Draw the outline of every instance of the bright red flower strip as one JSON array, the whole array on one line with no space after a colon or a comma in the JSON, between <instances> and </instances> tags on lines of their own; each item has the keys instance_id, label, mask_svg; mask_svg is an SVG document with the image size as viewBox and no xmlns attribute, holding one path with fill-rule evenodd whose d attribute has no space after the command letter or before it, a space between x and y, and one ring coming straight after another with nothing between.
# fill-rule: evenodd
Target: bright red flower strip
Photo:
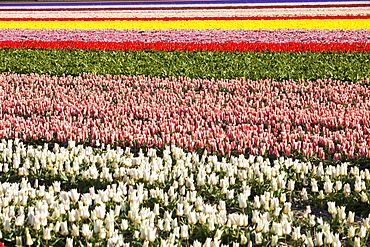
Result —
<instances>
[{"instance_id":1,"label":"bright red flower strip","mask_svg":"<svg viewBox=\"0 0 370 247\"><path fill-rule=\"evenodd\" d=\"M278 51L323 51L327 50L336 51L370 51L370 43L359 42L347 43L340 43L336 42L326 43L305 43L299 42L277 43L254 43L242 42L238 43L234 42L218 43L219 42L205 43L195 43L189 42L185 43L181 42L146 42L136 41L114 42L95 42L73 41L0 41L0 47L15 48L42 48L65 49L71 49L75 48L80 49L91 49L110 50L114 49L119 50L139 50L150 49L170 51L179 50L186 50L190 51L199 50L215 50L238 51L261 51L265 50Z\"/></svg>"},{"instance_id":2,"label":"bright red flower strip","mask_svg":"<svg viewBox=\"0 0 370 247\"><path fill-rule=\"evenodd\" d=\"M133 21L165 21L188 20L281 20L304 19L370 19L370 15L348 15L344 16L262 16L240 17L175 17L153 18L0 18L0 21L103 21L107 20L111 21L116 20L122 21L123 20L128 21L132 20Z\"/></svg>"}]
</instances>

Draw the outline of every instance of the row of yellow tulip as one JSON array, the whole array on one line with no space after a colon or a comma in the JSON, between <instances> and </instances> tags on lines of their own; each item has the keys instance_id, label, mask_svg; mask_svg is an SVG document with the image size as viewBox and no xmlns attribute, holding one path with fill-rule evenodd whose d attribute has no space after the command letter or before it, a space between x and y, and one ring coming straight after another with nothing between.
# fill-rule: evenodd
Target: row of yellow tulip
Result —
<instances>
[{"instance_id":1,"label":"row of yellow tulip","mask_svg":"<svg viewBox=\"0 0 370 247\"><path fill-rule=\"evenodd\" d=\"M293 28L316 29L370 29L370 19L290 19L268 20L253 20L248 19L244 20L234 20L229 20L95 20L91 21L71 20L63 21L59 20L33 21L25 20L17 21L0 21L0 28L21 28L44 29L55 29L59 28L78 29L103 29L107 28L122 29L282 29Z\"/></svg>"}]
</instances>

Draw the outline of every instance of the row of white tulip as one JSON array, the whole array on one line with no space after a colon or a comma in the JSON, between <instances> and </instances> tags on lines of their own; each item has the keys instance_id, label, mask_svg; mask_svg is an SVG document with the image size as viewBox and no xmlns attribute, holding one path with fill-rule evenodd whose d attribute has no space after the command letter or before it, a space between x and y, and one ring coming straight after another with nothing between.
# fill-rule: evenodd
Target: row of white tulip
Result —
<instances>
[{"instance_id":1,"label":"row of white tulip","mask_svg":"<svg viewBox=\"0 0 370 247\"><path fill-rule=\"evenodd\" d=\"M142 246L210 246L269 245L276 246L283 243L294 246L342 246L347 243L359 246L367 242L370 225L368 192L370 183L369 169L361 169L346 163L327 166L281 158L272 161L259 156L242 156L219 160L214 156L186 152L176 146L169 146L160 154L154 149L143 150L133 154L130 149L112 148L103 145L99 148L86 147L69 142L67 147L34 146L17 140L2 140L0 148L0 235L5 241L14 242L19 246L30 246L38 244L48 246L52 243L56 246Z\"/></svg>"}]
</instances>

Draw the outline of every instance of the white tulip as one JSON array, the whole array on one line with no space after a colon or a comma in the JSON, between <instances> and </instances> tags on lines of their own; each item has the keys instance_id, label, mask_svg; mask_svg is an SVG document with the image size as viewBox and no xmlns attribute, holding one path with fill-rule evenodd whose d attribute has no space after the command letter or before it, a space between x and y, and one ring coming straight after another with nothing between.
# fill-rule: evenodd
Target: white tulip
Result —
<instances>
[{"instance_id":1,"label":"white tulip","mask_svg":"<svg viewBox=\"0 0 370 247\"><path fill-rule=\"evenodd\" d=\"M321 200L323 200L325 197L324 192L325 191L321 190L320 189L319 194L317 198Z\"/></svg>"},{"instance_id":2,"label":"white tulip","mask_svg":"<svg viewBox=\"0 0 370 247\"><path fill-rule=\"evenodd\" d=\"M322 246L324 244L323 241L323 233L321 232L317 232L315 238L315 246Z\"/></svg>"},{"instance_id":3,"label":"white tulip","mask_svg":"<svg viewBox=\"0 0 370 247\"><path fill-rule=\"evenodd\" d=\"M361 201L364 203L368 203L369 202L367 194L363 191L362 191L360 195L361 197Z\"/></svg>"},{"instance_id":4,"label":"white tulip","mask_svg":"<svg viewBox=\"0 0 370 247\"><path fill-rule=\"evenodd\" d=\"M359 237L355 237L353 245L353 247L360 247L361 245L360 238Z\"/></svg>"},{"instance_id":5,"label":"white tulip","mask_svg":"<svg viewBox=\"0 0 370 247\"><path fill-rule=\"evenodd\" d=\"M273 222L272 225L272 232L273 232L278 236L282 236L283 232L282 229L282 225L281 223Z\"/></svg>"},{"instance_id":6,"label":"white tulip","mask_svg":"<svg viewBox=\"0 0 370 247\"><path fill-rule=\"evenodd\" d=\"M257 209L259 209L261 206L260 199L258 195L257 194L254 198L254 202L253 207Z\"/></svg>"},{"instance_id":7,"label":"white tulip","mask_svg":"<svg viewBox=\"0 0 370 247\"><path fill-rule=\"evenodd\" d=\"M279 199L279 200L281 203L285 203L286 201L286 194L284 193L282 193Z\"/></svg>"},{"instance_id":8,"label":"white tulip","mask_svg":"<svg viewBox=\"0 0 370 247\"><path fill-rule=\"evenodd\" d=\"M332 233L328 232L324 232L325 239L324 237L324 239L325 243L329 245L333 243L333 237Z\"/></svg>"},{"instance_id":9,"label":"white tulip","mask_svg":"<svg viewBox=\"0 0 370 247\"><path fill-rule=\"evenodd\" d=\"M53 231L57 233L58 232L60 231L61 223L60 221L57 221L52 229Z\"/></svg>"},{"instance_id":10,"label":"white tulip","mask_svg":"<svg viewBox=\"0 0 370 247\"><path fill-rule=\"evenodd\" d=\"M165 219L164 226L164 231L168 232L171 231L171 219Z\"/></svg>"},{"instance_id":11,"label":"white tulip","mask_svg":"<svg viewBox=\"0 0 370 247\"><path fill-rule=\"evenodd\" d=\"M306 188L302 188L301 194L302 198L303 201L307 201L308 199L308 194Z\"/></svg>"},{"instance_id":12,"label":"white tulip","mask_svg":"<svg viewBox=\"0 0 370 247\"><path fill-rule=\"evenodd\" d=\"M15 225L18 226L23 226L25 218L25 216L22 212L22 214L18 216L15 220Z\"/></svg>"},{"instance_id":13,"label":"white tulip","mask_svg":"<svg viewBox=\"0 0 370 247\"><path fill-rule=\"evenodd\" d=\"M72 226L72 230L71 235L74 237L78 237L79 235L79 226L78 226L74 224Z\"/></svg>"},{"instance_id":14,"label":"white tulip","mask_svg":"<svg viewBox=\"0 0 370 247\"><path fill-rule=\"evenodd\" d=\"M145 239L151 242L154 242L157 236L156 231L157 230L153 227L147 227L145 233Z\"/></svg>"},{"instance_id":15,"label":"white tulip","mask_svg":"<svg viewBox=\"0 0 370 247\"><path fill-rule=\"evenodd\" d=\"M43 228L43 239L47 241L51 239L51 230L53 229L49 228Z\"/></svg>"},{"instance_id":16,"label":"white tulip","mask_svg":"<svg viewBox=\"0 0 370 247\"><path fill-rule=\"evenodd\" d=\"M101 228L99 234L99 239L106 239L107 235L107 232L105 228ZM136 238L138 238L138 236L135 237L136 232L137 233L141 234L137 231L134 233L134 237Z\"/></svg>"},{"instance_id":17,"label":"white tulip","mask_svg":"<svg viewBox=\"0 0 370 247\"><path fill-rule=\"evenodd\" d=\"M274 235L271 237L271 246L277 246L278 244L278 236Z\"/></svg>"},{"instance_id":18,"label":"white tulip","mask_svg":"<svg viewBox=\"0 0 370 247\"><path fill-rule=\"evenodd\" d=\"M75 203L77 203L80 197L80 193L78 193L77 189L73 189L70 191L70 195L69 193L71 200Z\"/></svg>"},{"instance_id":19,"label":"white tulip","mask_svg":"<svg viewBox=\"0 0 370 247\"><path fill-rule=\"evenodd\" d=\"M160 215L159 214L159 210L160 208L159 204L155 204L154 207L153 211L156 216Z\"/></svg>"},{"instance_id":20,"label":"white tulip","mask_svg":"<svg viewBox=\"0 0 370 247\"><path fill-rule=\"evenodd\" d=\"M168 240L163 239L159 240L161 241L160 246L161 247L166 247L170 246L167 241Z\"/></svg>"},{"instance_id":21,"label":"white tulip","mask_svg":"<svg viewBox=\"0 0 370 247\"><path fill-rule=\"evenodd\" d=\"M195 211L191 211L188 216L188 223L192 225L196 224L197 220L197 216Z\"/></svg>"},{"instance_id":22,"label":"white tulip","mask_svg":"<svg viewBox=\"0 0 370 247\"><path fill-rule=\"evenodd\" d=\"M68 238L70 237L66 238L66 247L73 247L73 238Z\"/></svg>"},{"instance_id":23,"label":"white tulip","mask_svg":"<svg viewBox=\"0 0 370 247\"><path fill-rule=\"evenodd\" d=\"M255 234L255 242L257 245L262 244L263 238L262 232L258 232L256 233Z\"/></svg>"},{"instance_id":24,"label":"white tulip","mask_svg":"<svg viewBox=\"0 0 370 247\"><path fill-rule=\"evenodd\" d=\"M343 181L337 180L335 184L335 190L338 191L342 189L342 182Z\"/></svg>"},{"instance_id":25,"label":"white tulip","mask_svg":"<svg viewBox=\"0 0 370 247\"><path fill-rule=\"evenodd\" d=\"M290 221L289 223L286 219L282 224L282 228L283 226L282 230L284 235L289 235L292 231L292 226Z\"/></svg>"},{"instance_id":26,"label":"white tulip","mask_svg":"<svg viewBox=\"0 0 370 247\"><path fill-rule=\"evenodd\" d=\"M211 247L220 247L221 240L212 239L214 240L211 242Z\"/></svg>"},{"instance_id":27,"label":"white tulip","mask_svg":"<svg viewBox=\"0 0 370 247\"><path fill-rule=\"evenodd\" d=\"M27 228L25 229L26 241L26 245L28 246L32 246L34 242L33 241L31 235L29 233L29 229Z\"/></svg>"},{"instance_id":28,"label":"white tulip","mask_svg":"<svg viewBox=\"0 0 370 247\"><path fill-rule=\"evenodd\" d=\"M212 216L208 218L207 221L208 225L208 229L211 231L215 230L215 220L214 216Z\"/></svg>"},{"instance_id":29,"label":"white tulip","mask_svg":"<svg viewBox=\"0 0 370 247\"><path fill-rule=\"evenodd\" d=\"M334 246L332 247L341 247L341 239L340 241L339 233L336 233L334 236L332 245Z\"/></svg>"},{"instance_id":30,"label":"white tulip","mask_svg":"<svg viewBox=\"0 0 370 247\"><path fill-rule=\"evenodd\" d=\"M180 237L184 239L190 238L189 237L189 235L188 226L185 224L181 226L181 232Z\"/></svg>"},{"instance_id":31,"label":"white tulip","mask_svg":"<svg viewBox=\"0 0 370 247\"><path fill-rule=\"evenodd\" d=\"M370 217L367 218L363 220L363 225L368 229L370 229Z\"/></svg>"},{"instance_id":32,"label":"white tulip","mask_svg":"<svg viewBox=\"0 0 370 247\"><path fill-rule=\"evenodd\" d=\"M360 228L360 230L358 236L361 238L365 238L366 236L367 231L366 227L362 225Z\"/></svg>"},{"instance_id":33,"label":"white tulip","mask_svg":"<svg viewBox=\"0 0 370 247\"><path fill-rule=\"evenodd\" d=\"M246 194L242 193L240 195L239 193L238 199L239 203L239 207L242 208L242 209L247 207L248 206L247 199L248 201L248 196Z\"/></svg>"},{"instance_id":34,"label":"white tulip","mask_svg":"<svg viewBox=\"0 0 370 247\"><path fill-rule=\"evenodd\" d=\"M283 213L285 214L289 214L291 211L291 205L293 205L289 202L285 202L287 203L284 203Z\"/></svg>"},{"instance_id":35,"label":"white tulip","mask_svg":"<svg viewBox=\"0 0 370 247\"><path fill-rule=\"evenodd\" d=\"M306 242L305 242L307 247L314 247L315 245L311 237L307 237Z\"/></svg>"},{"instance_id":36,"label":"white tulip","mask_svg":"<svg viewBox=\"0 0 370 247\"><path fill-rule=\"evenodd\" d=\"M197 240L195 240L192 245L192 247L202 247L202 243Z\"/></svg>"},{"instance_id":37,"label":"white tulip","mask_svg":"<svg viewBox=\"0 0 370 247\"><path fill-rule=\"evenodd\" d=\"M244 214L237 214L235 218L236 218L236 222L238 226L247 226L249 224L248 219L248 215Z\"/></svg>"},{"instance_id":38,"label":"white tulip","mask_svg":"<svg viewBox=\"0 0 370 247\"><path fill-rule=\"evenodd\" d=\"M330 181L329 177L327 177L325 178L324 187L324 191L328 194L332 193L333 186L333 182Z\"/></svg>"},{"instance_id":39,"label":"white tulip","mask_svg":"<svg viewBox=\"0 0 370 247\"><path fill-rule=\"evenodd\" d=\"M337 214L337 209L335 205L335 202L327 202L328 207L328 211L330 214L335 215Z\"/></svg>"},{"instance_id":40,"label":"white tulip","mask_svg":"<svg viewBox=\"0 0 370 247\"><path fill-rule=\"evenodd\" d=\"M217 229L214 237L215 240L220 240L222 236L223 232L223 230L219 229Z\"/></svg>"},{"instance_id":41,"label":"white tulip","mask_svg":"<svg viewBox=\"0 0 370 247\"><path fill-rule=\"evenodd\" d=\"M241 237L240 244L245 245L246 244L248 240L244 234L241 234Z\"/></svg>"},{"instance_id":42,"label":"white tulip","mask_svg":"<svg viewBox=\"0 0 370 247\"><path fill-rule=\"evenodd\" d=\"M293 180L289 180L288 182L288 186L287 187L288 191L292 191L290 192L294 191L295 183L295 181Z\"/></svg>"},{"instance_id":43,"label":"white tulip","mask_svg":"<svg viewBox=\"0 0 370 247\"><path fill-rule=\"evenodd\" d=\"M173 229L177 227L178 227L178 222L177 218L174 218L171 223L171 225Z\"/></svg>"},{"instance_id":44,"label":"white tulip","mask_svg":"<svg viewBox=\"0 0 370 247\"><path fill-rule=\"evenodd\" d=\"M330 224L326 222L325 222L322 227L322 230L324 234L326 233L330 233Z\"/></svg>"},{"instance_id":45,"label":"white tulip","mask_svg":"<svg viewBox=\"0 0 370 247\"><path fill-rule=\"evenodd\" d=\"M347 223L354 223L355 216L355 212L349 211L348 214Z\"/></svg>"},{"instance_id":46,"label":"white tulip","mask_svg":"<svg viewBox=\"0 0 370 247\"><path fill-rule=\"evenodd\" d=\"M300 227L294 227L293 230L292 236L292 240L296 241L301 238Z\"/></svg>"},{"instance_id":47,"label":"white tulip","mask_svg":"<svg viewBox=\"0 0 370 247\"><path fill-rule=\"evenodd\" d=\"M69 234L68 228L68 224L67 221L63 221L62 223L61 221L61 233L64 237L65 236Z\"/></svg>"},{"instance_id":48,"label":"white tulip","mask_svg":"<svg viewBox=\"0 0 370 247\"><path fill-rule=\"evenodd\" d=\"M177 214L175 215L179 216L183 216L184 212L183 207L185 206L181 203L178 203L177 206Z\"/></svg>"},{"instance_id":49,"label":"white tulip","mask_svg":"<svg viewBox=\"0 0 370 247\"><path fill-rule=\"evenodd\" d=\"M338 216L340 220L344 220L346 217L345 206L339 206L341 207L337 207L338 215Z\"/></svg>"},{"instance_id":50,"label":"white tulip","mask_svg":"<svg viewBox=\"0 0 370 247\"><path fill-rule=\"evenodd\" d=\"M3 223L3 229L7 232L11 231L11 227L10 222L11 224L11 218L6 218Z\"/></svg>"},{"instance_id":51,"label":"white tulip","mask_svg":"<svg viewBox=\"0 0 370 247\"><path fill-rule=\"evenodd\" d=\"M128 220L127 219L123 219L121 223L121 230L127 230L128 228Z\"/></svg>"},{"instance_id":52,"label":"white tulip","mask_svg":"<svg viewBox=\"0 0 370 247\"><path fill-rule=\"evenodd\" d=\"M351 189L350 184L347 183L344 185L343 192L345 196L349 196L351 192Z\"/></svg>"},{"instance_id":53,"label":"white tulip","mask_svg":"<svg viewBox=\"0 0 370 247\"><path fill-rule=\"evenodd\" d=\"M311 180L311 191L315 193L319 191L318 187L317 182L313 177ZM325 188L325 183L324 185L324 190Z\"/></svg>"},{"instance_id":54,"label":"white tulip","mask_svg":"<svg viewBox=\"0 0 370 247\"><path fill-rule=\"evenodd\" d=\"M229 199L229 200L234 198L234 189L230 190L227 190L226 193L226 198Z\"/></svg>"},{"instance_id":55,"label":"white tulip","mask_svg":"<svg viewBox=\"0 0 370 247\"><path fill-rule=\"evenodd\" d=\"M316 225L315 216L313 215L309 215L309 225L312 227Z\"/></svg>"}]
</instances>

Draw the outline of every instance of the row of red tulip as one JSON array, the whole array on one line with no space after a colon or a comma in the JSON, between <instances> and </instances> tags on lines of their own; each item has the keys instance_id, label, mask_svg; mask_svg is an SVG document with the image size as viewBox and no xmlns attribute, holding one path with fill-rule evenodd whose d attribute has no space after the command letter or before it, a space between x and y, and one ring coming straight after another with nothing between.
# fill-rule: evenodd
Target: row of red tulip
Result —
<instances>
[{"instance_id":1,"label":"row of red tulip","mask_svg":"<svg viewBox=\"0 0 370 247\"><path fill-rule=\"evenodd\" d=\"M181 50L186 50L190 51L199 50L215 50L238 51L262 51L266 50L277 51L324 51L328 50L335 51L370 51L370 43L361 42L347 43L305 43L299 42L277 43L253 43L243 42L237 43L233 42L219 43L220 42L205 43L187 42L189 43L177 42L148 42L136 41L114 42L103 42L67 41L0 41L0 47L15 48L46 48L69 49L77 48L78 49L94 49L109 50L113 49L124 50L139 50L152 49L168 51Z\"/></svg>"},{"instance_id":2,"label":"row of red tulip","mask_svg":"<svg viewBox=\"0 0 370 247\"><path fill-rule=\"evenodd\" d=\"M346 156L353 158L360 156L370 157L370 106L368 80L357 82L345 82L332 80L304 81L287 81L279 82L272 80L251 81L243 78L232 80L209 80L182 78L153 78L142 76L133 77L121 76L100 76L92 74L84 74L78 77L64 76L0 74L0 125L4 126L0 131L0 138L14 137L24 139L31 138L35 139L44 138L49 141L54 138L62 140L90 141L94 146L97 140L107 143L126 142L129 146L136 142L139 146L173 144L192 150L205 147L212 151L217 151L223 154L233 151L247 151L253 154L292 155L297 152L307 156L317 156L324 160L329 156L336 159Z\"/></svg>"}]
</instances>

